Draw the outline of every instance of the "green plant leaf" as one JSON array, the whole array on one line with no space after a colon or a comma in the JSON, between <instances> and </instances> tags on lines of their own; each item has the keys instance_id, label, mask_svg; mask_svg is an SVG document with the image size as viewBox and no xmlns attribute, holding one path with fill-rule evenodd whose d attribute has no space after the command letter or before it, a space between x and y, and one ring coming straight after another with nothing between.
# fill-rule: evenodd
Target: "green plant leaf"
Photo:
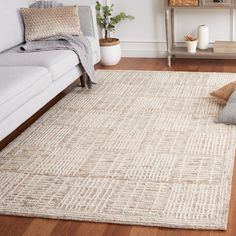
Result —
<instances>
[{"instance_id":1,"label":"green plant leaf","mask_svg":"<svg viewBox=\"0 0 236 236\"><path fill-rule=\"evenodd\" d=\"M103 5L97 1L96 2L96 7L97 15L96 13L97 23L100 28L100 29L105 31L105 38L107 38L108 32L115 32L116 26L118 23L122 21L127 19L129 20L133 20L134 18L133 16L127 15L123 12L121 12L117 15L116 16L112 16L112 13L114 9L114 4L113 4L109 6L107 5Z\"/></svg>"},{"instance_id":2,"label":"green plant leaf","mask_svg":"<svg viewBox=\"0 0 236 236\"><path fill-rule=\"evenodd\" d=\"M96 11L100 11L102 6L97 0L96 3Z\"/></svg>"}]
</instances>

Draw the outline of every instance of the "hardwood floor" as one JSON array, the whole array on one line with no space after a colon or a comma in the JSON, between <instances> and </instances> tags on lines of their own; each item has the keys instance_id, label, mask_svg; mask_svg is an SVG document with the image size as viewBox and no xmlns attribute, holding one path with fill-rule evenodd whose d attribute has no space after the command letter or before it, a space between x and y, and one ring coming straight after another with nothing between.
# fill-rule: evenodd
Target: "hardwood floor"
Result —
<instances>
[{"instance_id":1,"label":"hardwood floor","mask_svg":"<svg viewBox=\"0 0 236 236\"><path fill-rule=\"evenodd\" d=\"M66 235L71 236L150 236L236 236L236 165L235 165L231 200L230 204L229 225L227 231L212 231L190 230L172 229L153 227L148 227L125 225L107 224L83 222L44 219L7 216L0 216L0 236L49 236L62 236ZM95 66L97 69L136 70L162 70L185 71L219 72L236 72L236 60L211 60L177 59L173 62L173 66L169 69L166 65L166 59L123 58L118 65L111 67L104 67L100 65ZM67 90L60 94L43 108L0 144L0 150L16 137L27 127L33 123L38 118L58 101L76 85L76 82L67 89Z\"/></svg>"}]
</instances>

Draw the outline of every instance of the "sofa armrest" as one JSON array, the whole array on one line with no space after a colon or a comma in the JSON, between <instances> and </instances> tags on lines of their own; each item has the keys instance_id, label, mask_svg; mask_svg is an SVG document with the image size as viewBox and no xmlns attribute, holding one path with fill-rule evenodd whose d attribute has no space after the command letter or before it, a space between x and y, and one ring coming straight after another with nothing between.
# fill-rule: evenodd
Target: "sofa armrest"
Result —
<instances>
[{"instance_id":1,"label":"sofa armrest","mask_svg":"<svg viewBox=\"0 0 236 236\"><path fill-rule=\"evenodd\" d=\"M79 7L79 15L81 26L81 30L85 36L94 38L95 39L95 43L96 45L94 49L95 51L95 56L96 54L94 61L95 63L99 62L101 57L100 53L99 38L97 23L96 18L96 13L95 6L93 5L85 4L87 5L80 4L81 2L81 0L60 0L59 2L66 6L67 5L78 5Z\"/></svg>"},{"instance_id":2,"label":"sofa armrest","mask_svg":"<svg viewBox=\"0 0 236 236\"><path fill-rule=\"evenodd\" d=\"M84 34L86 36L90 36L95 38L98 40L99 40L97 23L96 18L96 13L95 6L93 5L88 4L88 5L81 4L81 1L79 0L60 0L59 2L66 6L67 5L78 5L79 7L79 16L81 24L81 30Z\"/></svg>"},{"instance_id":3,"label":"sofa armrest","mask_svg":"<svg viewBox=\"0 0 236 236\"><path fill-rule=\"evenodd\" d=\"M96 13L95 6L91 5L79 5L79 15L81 26L81 30L85 36L89 37L93 37L95 40L95 44L96 46L94 48L94 64L98 63L99 62L101 58L99 42L99 37L97 23L96 17Z\"/></svg>"},{"instance_id":4,"label":"sofa armrest","mask_svg":"<svg viewBox=\"0 0 236 236\"><path fill-rule=\"evenodd\" d=\"M81 25L81 29L85 36L90 36L95 38L99 40L98 33L98 31L96 17L95 7L91 5L82 5L84 6L79 6L79 16Z\"/></svg>"}]
</instances>

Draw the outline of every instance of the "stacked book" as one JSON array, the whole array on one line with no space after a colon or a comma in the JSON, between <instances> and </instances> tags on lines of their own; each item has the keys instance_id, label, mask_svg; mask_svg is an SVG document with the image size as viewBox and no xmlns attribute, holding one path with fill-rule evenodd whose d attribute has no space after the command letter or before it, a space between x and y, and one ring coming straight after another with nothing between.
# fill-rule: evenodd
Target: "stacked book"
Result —
<instances>
[{"instance_id":1,"label":"stacked book","mask_svg":"<svg viewBox=\"0 0 236 236\"><path fill-rule=\"evenodd\" d=\"M216 41L214 44L214 53L236 53L236 41Z\"/></svg>"}]
</instances>

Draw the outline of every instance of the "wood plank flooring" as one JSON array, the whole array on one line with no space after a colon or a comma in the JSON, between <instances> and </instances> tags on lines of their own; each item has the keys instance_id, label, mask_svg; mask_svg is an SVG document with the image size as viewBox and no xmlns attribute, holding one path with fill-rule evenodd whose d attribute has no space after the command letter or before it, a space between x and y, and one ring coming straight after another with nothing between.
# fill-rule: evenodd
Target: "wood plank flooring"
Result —
<instances>
[{"instance_id":1,"label":"wood plank flooring","mask_svg":"<svg viewBox=\"0 0 236 236\"><path fill-rule=\"evenodd\" d=\"M229 225L227 231L212 231L190 230L172 229L153 227L148 227L125 225L107 224L71 221L21 217L5 216L0 216L0 236L236 236L236 164L235 166L231 201L230 204ZM128 58L123 58L118 65L110 67L104 67L100 65L95 66L98 69L133 70L160 70L183 71L221 72L236 72L236 60L211 60L177 59L173 62L173 66L169 69L166 65L166 59L160 59ZM76 82L50 102L23 125L6 139L0 143L0 150L16 137L27 127L33 123L38 118L58 101L76 85Z\"/></svg>"}]
</instances>

